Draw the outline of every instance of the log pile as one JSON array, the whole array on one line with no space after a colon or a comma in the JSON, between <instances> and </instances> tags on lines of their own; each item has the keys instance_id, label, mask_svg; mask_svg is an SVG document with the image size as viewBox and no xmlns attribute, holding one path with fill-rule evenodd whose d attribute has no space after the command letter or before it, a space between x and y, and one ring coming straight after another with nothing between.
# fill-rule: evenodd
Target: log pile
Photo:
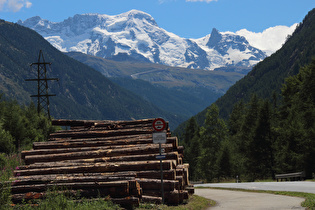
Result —
<instances>
[{"instance_id":1,"label":"log pile","mask_svg":"<svg viewBox=\"0 0 315 210\"><path fill-rule=\"evenodd\" d=\"M155 158L159 153L159 144L153 144L152 135L153 131L152 124L155 119L146 119L130 121L100 121L66 120L53 120L53 125L66 126L67 130L61 130L51 134L48 142L34 142L32 151L23 151L21 155L26 163L14 171L15 176L11 185L12 200L17 203L26 200L42 198L48 195L51 189L88 198L100 197L108 197L120 205L137 205L141 202L162 203L161 186L160 161ZM163 146L165 157L162 162L164 195L166 204L177 205L183 202L193 190L188 180L188 164L183 164L183 147L178 146L178 141L176 137L172 137L167 125L167 142Z\"/></svg>"}]
</instances>

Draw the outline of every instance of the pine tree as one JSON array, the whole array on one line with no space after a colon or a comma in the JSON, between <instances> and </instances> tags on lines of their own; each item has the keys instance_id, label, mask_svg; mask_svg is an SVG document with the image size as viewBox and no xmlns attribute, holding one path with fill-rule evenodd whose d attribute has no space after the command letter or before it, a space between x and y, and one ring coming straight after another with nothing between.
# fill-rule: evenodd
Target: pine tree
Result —
<instances>
[{"instance_id":1,"label":"pine tree","mask_svg":"<svg viewBox=\"0 0 315 210\"><path fill-rule=\"evenodd\" d=\"M189 163L190 167L189 166L190 174L190 179L193 180L199 178L197 173L195 172L196 170L197 163L198 157L200 153L200 146L199 142L200 138L199 133L199 127L194 117L192 117L188 122L187 126L186 127L185 132L183 136L183 145L185 149L184 157L183 161Z\"/></svg>"},{"instance_id":2,"label":"pine tree","mask_svg":"<svg viewBox=\"0 0 315 210\"><path fill-rule=\"evenodd\" d=\"M278 150L277 155L277 165L280 171L290 171L305 170L308 177L311 177L311 173L315 171L315 162L314 158L315 154L315 92L315 84L314 80L315 72L315 59L313 59L311 64L300 69L300 71L297 75L287 78L284 86L282 90L282 94L284 103L281 109L281 117L280 134L277 141Z\"/></svg>"},{"instance_id":3,"label":"pine tree","mask_svg":"<svg viewBox=\"0 0 315 210\"><path fill-rule=\"evenodd\" d=\"M250 156L253 163L251 169L255 175L254 179L259 178L267 178L273 175L273 140L271 123L272 117L271 107L270 103L267 99L262 106L260 110L257 125L253 139L250 146Z\"/></svg>"},{"instance_id":4,"label":"pine tree","mask_svg":"<svg viewBox=\"0 0 315 210\"><path fill-rule=\"evenodd\" d=\"M198 159L198 168L200 172L202 177L208 181L212 181L217 176L218 172L217 160L220 148L222 142L226 140L228 132L227 127L222 119L219 118L219 111L218 107L214 104L212 104L207 112L205 121L204 125L200 130L200 142L202 150L200 155Z\"/></svg>"},{"instance_id":5,"label":"pine tree","mask_svg":"<svg viewBox=\"0 0 315 210\"><path fill-rule=\"evenodd\" d=\"M218 155L217 161L216 166L217 164L217 173L218 181L220 181L220 178L228 178L232 176L232 167L231 156L231 152L227 141L221 143L221 149Z\"/></svg>"},{"instance_id":6,"label":"pine tree","mask_svg":"<svg viewBox=\"0 0 315 210\"><path fill-rule=\"evenodd\" d=\"M254 161L253 156L254 154L252 153L254 137L255 133L254 133L257 126L257 121L259 114L260 107L259 102L258 96L254 94L251 98L251 99L248 105L249 106L246 111L246 114L244 118L244 121L241 128L240 134L238 135L239 141L242 144L238 145L240 149L239 150L240 152L243 156L242 160L243 160L244 167L246 171L245 171L248 176L249 180L252 181L255 179L256 174L253 168L257 163Z\"/></svg>"}]
</instances>

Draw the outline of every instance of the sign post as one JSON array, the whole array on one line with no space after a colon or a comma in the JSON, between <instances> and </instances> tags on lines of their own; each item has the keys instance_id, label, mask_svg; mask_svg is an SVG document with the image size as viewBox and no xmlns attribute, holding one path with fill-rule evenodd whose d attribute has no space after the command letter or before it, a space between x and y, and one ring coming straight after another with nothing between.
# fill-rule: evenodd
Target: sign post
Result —
<instances>
[{"instance_id":1,"label":"sign post","mask_svg":"<svg viewBox=\"0 0 315 210\"><path fill-rule=\"evenodd\" d=\"M164 192L163 175L163 170L162 159L166 158L165 157L164 153L162 156L162 149L161 144L164 143L165 145L166 141L166 132L162 132L165 130L166 126L166 122L161 118L156 118L153 123L153 128L155 131L153 134L153 143L157 144L158 142L159 146L159 155L156 156L156 159L160 159L160 163L161 179L161 190L162 200L162 204L164 204Z\"/></svg>"}]
</instances>

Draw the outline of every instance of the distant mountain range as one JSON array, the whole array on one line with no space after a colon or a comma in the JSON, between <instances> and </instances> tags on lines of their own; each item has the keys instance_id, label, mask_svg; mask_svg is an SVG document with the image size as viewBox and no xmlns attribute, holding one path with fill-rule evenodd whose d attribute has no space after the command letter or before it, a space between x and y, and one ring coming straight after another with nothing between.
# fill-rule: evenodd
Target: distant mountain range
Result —
<instances>
[{"instance_id":1,"label":"distant mountain range","mask_svg":"<svg viewBox=\"0 0 315 210\"><path fill-rule=\"evenodd\" d=\"M267 56L265 52L249 44L245 37L231 32L220 32L214 28L210 34L200 39L190 39L182 38L159 27L153 18L149 14L136 10L131 11L114 16L95 14L90 14L76 15L65 20L57 23L42 19L38 16L30 18L24 21L18 21L18 24L31 28L39 33L55 47L64 52L69 52L74 51L109 59L120 60L132 59L176 67L180 67L211 70L222 67L236 66L241 67L251 67L256 64Z\"/></svg>"}]
</instances>

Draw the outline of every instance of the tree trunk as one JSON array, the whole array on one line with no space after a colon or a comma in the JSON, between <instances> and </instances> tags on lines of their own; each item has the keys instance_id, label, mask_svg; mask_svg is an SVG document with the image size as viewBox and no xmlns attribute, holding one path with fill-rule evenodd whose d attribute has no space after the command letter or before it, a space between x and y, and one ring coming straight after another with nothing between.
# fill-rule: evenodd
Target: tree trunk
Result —
<instances>
[{"instance_id":1,"label":"tree trunk","mask_svg":"<svg viewBox=\"0 0 315 210\"><path fill-rule=\"evenodd\" d=\"M48 168L29 169L21 170L15 170L14 172L15 176L24 176L34 175L57 174L61 174L82 173L87 172L94 173L113 172L126 171L130 171L153 170L160 170L160 161L139 161L137 162L120 162L106 163L88 164L80 166L76 166ZM176 164L176 161L171 160L163 161L162 166L163 170L169 170L174 168Z\"/></svg>"},{"instance_id":2,"label":"tree trunk","mask_svg":"<svg viewBox=\"0 0 315 210\"><path fill-rule=\"evenodd\" d=\"M33 142L33 150L46 149L70 148L85 147L93 147L104 146L125 145L146 144L152 144L153 142L152 137L150 138L142 139L138 137L140 136L130 136L127 138L111 138L113 139L108 138L104 138L103 140L99 138L81 139L76 139L60 141L37 142ZM166 143L172 143L174 148L178 147L178 141L176 137L168 137Z\"/></svg>"},{"instance_id":3,"label":"tree trunk","mask_svg":"<svg viewBox=\"0 0 315 210\"><path fill-rule=\"evenodd\" d=\"M50 162L68 160L82 159L93 158L107 157L120 156L134 155L141 154L155 154L159 153L159 145L155 144L151 144L153 145L149 145L137 147L124 148L114 149L102 149L95 151L90 151L74 152L70 153L52 154L45 154L39 155L25 156L25 164L29 165L30 164L37 162ZM166 153L171 152L173 149L173 145L171 144L164 144L163 147Z\"/></svg>"},{"instance_id":4,"label":"tree trunk","mask_svg":"<svg viewBox=\"0 0 315 210\"><path fill-rule=\"evenodd\" d=\"M154 154L135 155L121 156L108 157L98 158L84 159L72 160L68 160L56 162L52 162L36 163L29 165L20 166L19 169L22 170L28 169L45 168L61 167L66 166L80 166L90 164L100 163L119 162L127 162L148 161L153 161L157 160L156 157L158 153ZM177 164L178 162L178 153L176 152L168 152L170 153L165 153L165 159L162 160L175 160Z\"/></svg>"}]
</instances>

